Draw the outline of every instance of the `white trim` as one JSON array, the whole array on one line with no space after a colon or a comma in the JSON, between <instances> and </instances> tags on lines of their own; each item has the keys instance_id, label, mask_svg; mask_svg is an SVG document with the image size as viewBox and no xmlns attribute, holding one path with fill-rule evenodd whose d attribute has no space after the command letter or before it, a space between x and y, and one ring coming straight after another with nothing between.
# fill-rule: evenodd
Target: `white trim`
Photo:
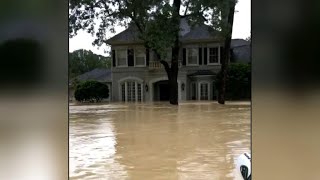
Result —
<instances>
[{"instance_id":1,"label":"white trim","mask_svg":"<svg viewBox=\"0 0 320 180\"><path fill-rule=\"evenodd\" d=\"M122 78L119 80L118 79L118 83L122 83L124 81L130 81L128 80L138 81L139 83L143 83L143 79L133 76L129 76Z\"/></svg>"},{"instance_id":2,"label":"white trim","mask_svg":"<svg viewBox=\"0 0 320 180\"><path fill-rule=\"evenodd\" d=\"M116 57L116 67L122 68L127 67L128 67L128 49L122 49L118 48L120 49L115 49ZM119 66L118 63L118 51L122 51L125 50L126 52L126 65L123 65Z\"/></svg>"},{"instance_id":3,"label":"white trim","mask_svg":"<svg viewBox=\"0 0 320 180\"><path fill-rule=\"evenodd\" d=\"M141 102L143 102L143 98L144 94L143 90L144 82L141 78L130 76L123 78L118 81L118 85L119 93L118 97L121 97L118 99L122 101L122 89L121 85L124 84L125 84L125 102L128 102L128 89L127 84L129 81L134 82L135 90L135 102L138 102L138 83L141 84Z\"/></svg>"},{"instance_id":4,"label":"white trim","mask_svg":"<svg viewBox=\"0 0 320 180\"><path fill-rule=\"evenodd\" d=\"M198 82L198 98L196 99L201 100L201 84L207 84L208 88L208 99L206 100L210 100L210 87L211 83L208 81L202 81Z\"/></svg>"},{"instance_id":5,"label":"white trim","mask_svg":"<svg viewBox=\"0 0 320 180\"><path fill-rule=\"evenodd\" d=\"M187 47L186 50L186 66L199 66L199 52L198 47ZM197 51L197 64L189 64L188 60L189 58L188 53L189 49L196 49Z\"/></svg>"},{"instance_id":6,"label":"white trim","mask_svg":"<svg viewBox=\"0 0 320 180\"><path fill-rule=\"evenodd\" d=\"M134 50L134 67L146 67L146 49L144 48L136 48ZM140 50L141 49L143 51L144 49L144 65L136 65L136 53L137 55L136 51L137 49Z\"/></svg>"},{"instance_id":7,"label":"white trim","mask_svg":"<svg viewBox=\"0 0 320 180\"><path fill-rule=\"evenodd\" d=\"M135 101L138 102L138 90L137 81L135 81Z\"/></svg>"},{"instance_id":8,"label":"white trim","mask_svg":"<svg viewBox=\"0 0 320 180\"><path fill-rule=\"evenodd\" d=\"M207 49L207 65L220 65L220 56L221 58L220 51L220 45L216 46L208 46ZM210 63L210 48L218 48L218 63Z\"/></svg>"},{"instance_id":9,"label":"white trim","mask_svg":"<svg viewBox=\"0 0 320 180\"><path fill-rule=\"evenodd\" d=\"M129 101L128 100L128 96L127 91L128 93L127 88L128 90L127 86L127 82L125 82L125 102ZM121 85L120 86L121 88Z\"/></svg>"}]
</instances>

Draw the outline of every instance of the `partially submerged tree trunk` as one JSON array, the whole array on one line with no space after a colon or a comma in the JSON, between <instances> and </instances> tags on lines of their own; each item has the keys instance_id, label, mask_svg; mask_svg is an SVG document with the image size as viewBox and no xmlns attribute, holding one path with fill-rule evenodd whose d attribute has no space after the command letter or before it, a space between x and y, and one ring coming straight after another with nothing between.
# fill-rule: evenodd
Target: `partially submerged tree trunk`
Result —
<instances>
[{"instance_id":1,"label":"partially submerged tree trunk","mask_svg":"<svg viewBox=\"0 0 320 180\"><path fill-rule=\"evenodd\" d=\"M226 83L227 75L227 69L230 58L230 50L231 44L232 30L234 17L235 5L236 4L235 0L231 0L230 3L229 7L227 20L226 33L225 40L224 42L225 46L222 52L221 61L221 81L220 86L218 92L218 103L221 104L225 104Z\"/></svg>"},{"instance_id":2,"label":"partially submerged tree trunk","mask_svg":"<svg viewBox=\"0 0 320 180\"><path fill-rule=\"evenodd\" d=\"M168 68L168 63L166 66L165 63L167 62L162 61L162 63L165 67L166 72L167 72L169 83L170 92L170 96L169 98L170 104L177 105L178 105L178 82L177 82L179 66L179 57L180 43L179 38L180 26L180 22L181 18L179 13L180 11L181 0L174 0L173 4L174 10L172 20L174 23L176 27L175 28L175 39L174 44L172 48L172 55L171 66L172 67Z\"/></svg>"},{"instance_id":3,"label":"partially submerged tree trunk","mask_svg":"<svg viewBox=\"0 0 320 180\"><path fill-rule=\"evenodd\" d=\"M179 48L180 50L179 42L180 41L176 40L175 45L172 49L172 57L170 78L167 79L169 79L170 95L170 104L178 105L178 84L177 79L178 75L179 61Z\"/></svg>"},{"instance_id":4,"label":"partially submerged tree trunk","mask_svg":"<svg viewBox=\"0 0 320 180\"><path fill-rule=\"evenodd\" d=\"M171 67L169 67L169 64L165 61L161 60L160 62L162 63L164 67L168 77L169 89L170 94L169 98L170 104L177 105L178 105L178 82L177 82L179 66L179 51L180 49L179 40L176 40L174 47L172 49L172 54Z\"/></svg>"}]
</instances>

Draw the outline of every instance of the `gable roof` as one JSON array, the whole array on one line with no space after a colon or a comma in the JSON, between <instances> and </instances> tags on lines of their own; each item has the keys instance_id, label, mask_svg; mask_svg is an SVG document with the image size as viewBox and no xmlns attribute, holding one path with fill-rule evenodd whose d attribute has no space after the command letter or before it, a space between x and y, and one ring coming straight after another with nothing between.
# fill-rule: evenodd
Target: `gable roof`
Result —
<instances>
[{"instance_id":1,"label":"gable roof","mask_svg":"<svg viewBox=\"0 0 320 180\"><path fill-rule=\"evenodd\" d=\"M81 75L80 75L73 79L75 79L82 81L93 80L101 82L111 82L111 70L109 69L99 68L97 68L93 70L85 73Z\"/></svg>"},{"instance_id":2,"label":"gable roof","mask_svg":"<svg viewBox=\"0 0 320 180\"><path fill-rule=\"evenodd\" d=\"M133 25L130 26L125 30L116 35L109 39L107 41L108 44L120 43L132 43L141 42L143 41L139 39L139 33L137 28Z\"/></svg>"},{"instance_id":3,"label":"gable roof","mask_svg":"<svg viewBox=\"0 0 320 180\"><path fill-rule=\"evenodd\" d=\"M190 29L190 31L183 36L181 37L181 41L201 40L218 40L218 34L214 34L214 32L210 32L210 27L206 25L200 25L202 26L197 26Z\"/></svg>"},{"instance_id":4,"label":"gable roof","mask_svg":"<svg viewBox=\"0 0 320 180\"><path fill-rule=\"evenodd\" d=\"M231 42L231 48L233 48L243 46L250 46L250 41L247 41L243 39L232 39Z\"/></svg>"},{"instance_id":5,"label":"gable roof","mask_svg":"<svg viewBox=\"0 0 320 180\"><path fill-rule=\"evenodd\" d=\"M217 40L218 36L213 33L209 31L210 27L206 25L203 25L192 27L188 24L186 18L182 18L180 24L180 32L181 40L182 42L186 41L203 40ZM108 45L109 44L123 44L128 43L126 44L135 43L139 43L144 42L140 39L139 38L139 34L138 30L136 26L132 24L125 30L114 36L106 41Z\"/></svg>"}]
</instances>

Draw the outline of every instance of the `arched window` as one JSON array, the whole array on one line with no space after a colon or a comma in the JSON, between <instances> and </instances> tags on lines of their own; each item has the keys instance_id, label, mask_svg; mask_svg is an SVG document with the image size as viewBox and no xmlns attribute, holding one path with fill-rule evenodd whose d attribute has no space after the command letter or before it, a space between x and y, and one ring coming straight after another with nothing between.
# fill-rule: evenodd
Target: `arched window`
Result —
<instances>
[{"instance_id":1,"label":"arched window","mask_svg":"<svg viewBox=\"0 0 320 180\"><path fill-rule=\"evenodd\" d=\"M143 94L142 83L141 83L137 81L132 80L128 80L123 82L122 81L120 88L121 86L121 93L122 101L132 102L139 101L139 102L143 101Z\"/></svg>"}]
</instances>

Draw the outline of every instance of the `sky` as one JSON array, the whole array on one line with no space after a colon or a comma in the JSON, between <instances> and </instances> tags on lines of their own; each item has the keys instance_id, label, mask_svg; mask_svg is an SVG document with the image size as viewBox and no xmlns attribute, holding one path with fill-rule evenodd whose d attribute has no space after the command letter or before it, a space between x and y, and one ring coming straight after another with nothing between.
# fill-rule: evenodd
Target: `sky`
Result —
<instances>
[{"instance_id":1,"label":"sky","mask_svg":"<svg viewBox=\"0 0 320 180\"><path fill-rule=\"evenodd\" d=\"M238 2L236 5L235 9L236 11L234 17L233 31L232 38L235 39L239 38L244 39L250 36L251 32L251 0L238 0ZM91 34L84 32L86 31L79 31L77 36L73 37L74 38L69 39L69 52L71 52L79 49L83 49L90 50L96 54L107 56L109 55L106 51L110 48L105 45L99 47L91 45L94 40L94 36L93 38ZM113 34L110 33L108 38L109 38L119 33L124 30L125 30L125 27L124 27L119 26L115 28L116 32L117 33Z\"/></svg>"}]
</instances>

